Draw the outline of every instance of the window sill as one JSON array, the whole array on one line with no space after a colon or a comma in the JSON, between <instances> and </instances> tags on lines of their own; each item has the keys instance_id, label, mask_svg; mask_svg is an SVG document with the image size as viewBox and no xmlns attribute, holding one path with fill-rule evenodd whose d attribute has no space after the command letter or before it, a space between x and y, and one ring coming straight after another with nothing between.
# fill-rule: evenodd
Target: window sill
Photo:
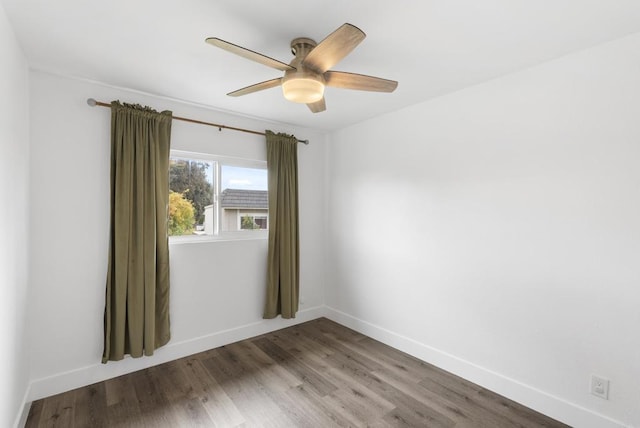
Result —
<instances>
[{"instance_id":1,"label":"window sill","mask_svg":"<svg viewBox=\"0 0 640 428\"><path fill-rule=\"evenodd\" d=\"M169 245L175 245L218 242L254 240L268 240L268 230L263 231L252 231L230 232L226 232L219 235L211 235L199 236L195 235L183 236L169 236Z\"/></svg>"}]
</instances>

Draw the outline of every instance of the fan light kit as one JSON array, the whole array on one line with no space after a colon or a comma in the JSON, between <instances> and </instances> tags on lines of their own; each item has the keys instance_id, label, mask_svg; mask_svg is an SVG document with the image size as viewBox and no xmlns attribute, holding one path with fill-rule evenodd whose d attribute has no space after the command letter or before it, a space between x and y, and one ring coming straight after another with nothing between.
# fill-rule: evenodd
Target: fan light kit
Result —
<instances>
[{"instance_id":1,"label":"fan light kit","mask_svg":"<svg viewBox=\"0 0 640 428\"><path fill-rule=\"evenodd\" d=\"M325 85L324 82L319 79L311 77L294 77L287 79L283 79L282 84L283 93L285 98L290 101L300 103L313 103L319 101L323 98Z\"/></svg>"},{"instance_id":2,"label":"fan light kit","mask_svg":"<svg viewBox=\"0 0 640 428\"><path fill-rule=\"evenodd\" d=\"M381 92L394 92L399 82L366 75L329 70L353 50L367 36L360 29L350 24L345 23L318 44L314 40L307 38L296 38L291 43L291 49L294 57L290 65L215 37L205 39L207 43L243 57L284 72L284 76L259 83L232 92L227 95L236 97L271 88L282 85L283 94L286 99L293 102L306 104L312 112L317 113L326 110L324 95L325 86L347 89Z\"/></svg>"}]
</instances>

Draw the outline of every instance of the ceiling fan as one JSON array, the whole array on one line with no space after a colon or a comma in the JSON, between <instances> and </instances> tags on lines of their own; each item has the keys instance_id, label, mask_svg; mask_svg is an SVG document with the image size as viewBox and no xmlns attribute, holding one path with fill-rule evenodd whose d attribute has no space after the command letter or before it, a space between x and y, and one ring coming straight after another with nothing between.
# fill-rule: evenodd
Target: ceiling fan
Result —
<instances>
[{"instance_id":1,"label":"ceiling fan","mask_svg":"<svg viewBox=\"0 0 640 428\"><path fill-rule=\"evenodd\" d=\"M318 44L310 38L296 38L291 41L291 51L295 56L289 64L284 63L264 55L215 37L207 38L207 43L248 59L284 72L284 76L251 85L226 94L235 97L245 95L282 85L284 97L288 100L299 103L305 103L314 114L326 110L324 95L325 86L347 89L381 92L394 92L399 82L366 75L329 70L352 51L366 36L363 31L349 23L345 23Z\"/></svg>"}]
</instances>

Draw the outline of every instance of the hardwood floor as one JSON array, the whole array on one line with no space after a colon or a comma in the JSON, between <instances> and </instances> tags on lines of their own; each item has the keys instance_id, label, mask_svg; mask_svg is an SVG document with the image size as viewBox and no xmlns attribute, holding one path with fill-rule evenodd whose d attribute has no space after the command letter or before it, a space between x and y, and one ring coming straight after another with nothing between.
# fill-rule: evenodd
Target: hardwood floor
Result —
<instances>
[{"instance_id":1,"label":"hardwood floor","mask_svg":"<svg viewBox=\"0 0 640 428\"><path fill-rule=\"evenodd\" d=\"M34 402L25 427L385 427L565 427L567 426L469 382L326 319L320 319L309 322L71 391Z\"/></svg>"}]
</instances>

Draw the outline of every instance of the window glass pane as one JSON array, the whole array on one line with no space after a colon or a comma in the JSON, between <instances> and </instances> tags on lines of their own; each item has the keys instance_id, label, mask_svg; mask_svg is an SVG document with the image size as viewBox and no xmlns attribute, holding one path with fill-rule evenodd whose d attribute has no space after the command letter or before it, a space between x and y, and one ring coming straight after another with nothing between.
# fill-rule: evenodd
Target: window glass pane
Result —
<instances>
[{"instance_id":1,"label":"window glass pane","mask_svg":"<svg viewBox=\"0 0 640 428\"><path fill-rule=\"evenodd\" d=\"M169 236L184 235L214 235L214 209L213 205L214 179L214 162L210 161L175 157L170 157L169 186L170 190L169 201Z\"/></svg>"},{"instance_id":2,"label":"window glass pane","mask_svg":"<svg viewBox=\"0 0 640 428\"><path fill-rule=\"evenodd\" d=\"M246 230L267 229L268 225L267 169L221 165L221 187L220 204L221 210L220 227L222 232Z\"/></svg>"}]
</instances>

